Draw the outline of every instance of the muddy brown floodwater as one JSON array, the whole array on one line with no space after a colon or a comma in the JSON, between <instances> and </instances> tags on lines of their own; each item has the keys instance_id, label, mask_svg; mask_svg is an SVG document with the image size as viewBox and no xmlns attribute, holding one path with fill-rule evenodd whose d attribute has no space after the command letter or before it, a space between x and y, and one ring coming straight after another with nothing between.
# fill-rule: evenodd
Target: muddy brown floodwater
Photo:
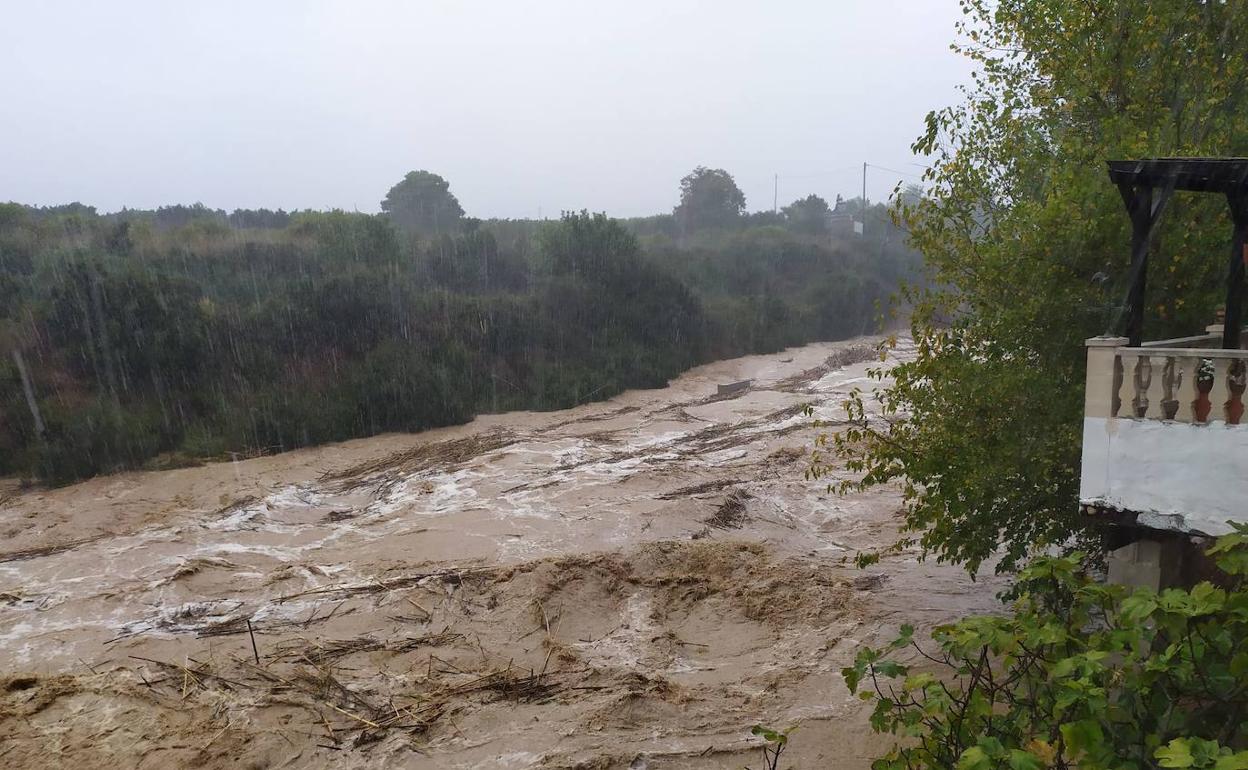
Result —
<instances>
[{"instance_id":1,"label":"muddy brown floodwater","mask_svg":"<svg viewBox=\"0 0 1248 770\"><path fill-rule=\"evenodd\" d=\"M392 434L231 463L103 477L63 489L0 492L0 722L0 766L146 768L713 768L759 766L752 724L799 725L789 757L802 767L865 768L882 743L866 727L867 706L847 695L839 674L861 644L880 641L905 621L924 627L996 608L994 580L972 583L961 570L896 553L864 572L845 563L856 551L892 543L900 497L894 489L838 499L801 474L816 432L801 407L834 421L845 393L865 381L871 342L860 339L720 362L689 371L664 389L639 391L562 412L486 415L467 425L413 434ZM716 397L717 384L752 379L748 389Z\"/></svg>"}]
</instances>

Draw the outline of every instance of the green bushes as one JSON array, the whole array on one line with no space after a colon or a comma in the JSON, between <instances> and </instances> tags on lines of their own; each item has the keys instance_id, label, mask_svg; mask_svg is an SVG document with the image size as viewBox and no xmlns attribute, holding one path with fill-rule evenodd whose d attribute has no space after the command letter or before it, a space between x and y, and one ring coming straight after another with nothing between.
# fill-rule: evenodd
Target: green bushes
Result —
<instances>
[{"instance_id":1,"label":"green bushes","mask_svg":"<svg viewBox=\"0 0 1248 770\"><path fill-rule=\"evenodd\" d=\"M771 350L870 326L877 290L870 268L848 256L798 239L779 228L714 236L729 245L647 253L625 225L599 214L571 214L550 223L478 223L428 241L399 237L388 218L336 211L295 213L284 229L230 230L222 213L194 207L169 207L157 223L155 214L102 217L89 210L40 210L0 206L0 267L0 295L17 298L0 322L0 470L60 483L149 462L277 451L393 430L417 430L466 421L481 411L560 408L616 394L630 387L660 387L683 370L713 358ZM49 428L37 436L9 352L21 350ZM862 286L866 296L846 295L842 286ZM839 291L830 310L821 291Z\"/></svg>"},{"instance_id":2,"label":"green bushes","mask_svg":"<svg viewBox=\"0 0 1248 770\"><path fill-rule=\"evenodd\" d=\"M175 431L163 420L157 403L145 402L121 409L106 398L95 398L82 405L70 407L47 402L43 412L47 425L46 434L42 440L30 442L25 459L33 467L21 468L51 483L65 483L98 473L139 466L145 460L173 446L175 442Z\"/></svg>"},{"instance_id":3,"label":"green bushes","mask_svg":"<svg viewBox=\"0 0 1248 770\"><path fill-rule=\"evenodd\" d=\"M956 769L963 770L1065 768L1119 770L1160 767L1229 770L1248 768L1248 538L1248 527L1220 539L1210 552L1221 571L1221 588L1205 581L1190 590L1133 590L1097 583L1079 570L1079 556L1039 558L1020 573L1012 615L970 618L934 631L935 653L920 649L909 627L886 649L861 649L853 666L842 672L850 689L876 701L871 723L876 732L895 734L904 740L872 765L878 770ZM914 668L889 658L910 647L923 657Z\"/></svg>"}]
</instances>

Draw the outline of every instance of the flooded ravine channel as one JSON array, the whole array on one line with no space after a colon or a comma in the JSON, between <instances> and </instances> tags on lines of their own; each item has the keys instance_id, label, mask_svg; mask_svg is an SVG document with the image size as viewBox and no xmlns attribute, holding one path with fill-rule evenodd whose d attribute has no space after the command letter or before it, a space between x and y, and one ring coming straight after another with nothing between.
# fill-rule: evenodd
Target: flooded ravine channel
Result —
<instances>
[{"instance_id":1,"label":"flooded ravine channel","mask_svg":"<svg viewBox=\"0 0 1248 770\"><path fill-rule=\"evenodd\" d=\"M801 474L816 433L803 406L834 424L844 397L878 363L867 340L821 344L701 366L663 387L562 411L484 416L470 424L415 434L392 434L231 463L102 477L59 490L13 490L0 499L0 527L7 541L0 559L0 766L160 767L705 768L743 765L753 723L801 724L790 755L803 766L865 767L875 746L862 704L848 696L838 675L859 644L880 639L905 621L924 626L995 608L993 580L972 583L961 570L896 553L868 570L856 570L845 558L893 540L900 497L892 489L840 498ZM744 380L749 387L718 396L718 385ZM904 341L890 355L909 355Z\"/></svg>"}]
</instances>

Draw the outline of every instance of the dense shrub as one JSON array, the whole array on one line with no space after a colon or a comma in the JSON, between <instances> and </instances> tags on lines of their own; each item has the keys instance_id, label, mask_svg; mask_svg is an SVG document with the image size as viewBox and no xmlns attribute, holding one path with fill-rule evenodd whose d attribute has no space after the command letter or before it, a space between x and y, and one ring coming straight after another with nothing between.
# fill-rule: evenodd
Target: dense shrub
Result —
<instances>
[{"instance_id":1,"label":"dense shrub","mask_svg":"<svg viewBox=\"0 0 1248 770\"><path fill-rule=\"evenodd\" d=\"M1221 571L1220 586L1204 581L1191 589L1135 590L1097 583L1079 570L1079 556L1038 558L1019 574L1011 615L971 618L934 630L935 653L920 649L909 626L885 649L861 649L853 666L843 671L849 689L875 699L872 728L903 739L872 766L878 770L956 769L963 770L1065 768L1117 770L1159 768L1248 769L1248 545L1248 526L1242 526L1209 550ZM908 647L920 653L919 666L904 665L891 658Z\"/></svg>"}]
</instances>

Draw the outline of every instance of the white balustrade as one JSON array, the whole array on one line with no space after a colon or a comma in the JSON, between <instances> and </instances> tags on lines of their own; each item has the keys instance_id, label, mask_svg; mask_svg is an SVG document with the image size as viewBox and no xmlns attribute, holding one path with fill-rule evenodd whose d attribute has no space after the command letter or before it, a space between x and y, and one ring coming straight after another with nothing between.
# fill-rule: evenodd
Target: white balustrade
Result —
<instances>
[{"instance_id":1,"label":"white balustrade","mask_svg":"<svg viewBox=\"0 0 1248 770\"><path fill-rule=\"evenodd\" d=\"M1104 338L1096 344L1089 340L1088 375L1087 383L1089 390L1085 412L1089 416L1174 421L1188 423L1227 422L1230 406L1242 404L1248 360L1248 351L1207 348L1174 348L1145 345L1137 348L1109 344L1119 338ZM1207 402L1208 410L1203 420L1198 419Z\"/></svg>"}]
</instances>

